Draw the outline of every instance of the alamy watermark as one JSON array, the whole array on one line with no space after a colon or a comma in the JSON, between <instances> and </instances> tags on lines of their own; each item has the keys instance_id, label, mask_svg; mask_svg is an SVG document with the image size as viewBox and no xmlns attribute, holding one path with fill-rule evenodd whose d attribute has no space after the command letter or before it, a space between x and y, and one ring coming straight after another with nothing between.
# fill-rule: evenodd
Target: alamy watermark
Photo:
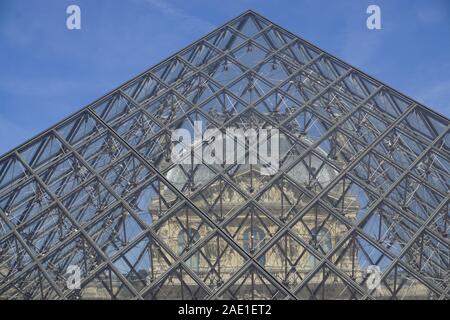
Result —
<instances>
[{"instance_id":1,"label":"alamy watermark","mask_svg":"<svg viewBox=\"0 0 450 320\"><path fill-rule=\"evenodd\" d=\"M379 266L375 265L369 265L366 270L366 275L367 273L368 277L366 281L366 285L369 290L378 289L380 288L381 278L381 270Z\"/></svg>"},{"instance_id":2,"label":"alamy watermark","mask_svg":"<svg viewBox=\"0 0 450 320\"><path fill-rule=\"evenodd\" d=\"M72 30L81 30L81 9L78 5L70 4L66 9L66 14L68 15L66 19L66 25L67 29ZM372 4L367 7L366 12L369 15L366 21L366 25L369 30L381 30L381 8L377 5Z\"/></svg>"},{"instance_id":3,"label":"alamy watermark","mask_svg":"<svg viewBox=\"0 0 450 320\"><path fill-rule=\"evenodd\" d=\"M79 6L77 5L69 5L66 10L66 13L69 15L66 20L66 25L67 29L72 30L80 30L81 28L81 10Z\"/></svg>"},{"instance_id":4,"label":"alamy watermark","mask_svg":"<svg viewBox=\"0 0 450 320\"><path fill-rule=\"evenodd\" d=\"M381 8L377 5L369 5L366 11L367 14L370 14L366 21L366 25L369 30L380 30L381 28Z\"/></svg>"},{"instance_id":5,"label":"alamy watermark","mask_svg":"<svg viewBox=\"0 0 450 320\"><path fill-rule=\"evenodd\" d=\"M67 289L72 290L80 289L81 285L81 270L79 266L75 265L69 265L66 271L66 275L67 273L68 275L66 282Z\"/></svg>"},{"instance_id":6,"label":"alamy watermark","mask_svg":"<svg viewBox=\"0 0 450 320\"><path fill-rule=\"evenodd\" d=\"M194 121L193 135L190 130L182 128L177 129L172 132L171 138L173 145L171 152L171 159L173 163L180 164L200 164L202 163L214 165L233 164L240 164L259 165L261 175L274 175L279 170L279 130L271 128L270 129L254 128L245 129L241 128L227 128L224 133L217 129L208 129L203 132L201 121Z\"/></svg>"}]
</instances>

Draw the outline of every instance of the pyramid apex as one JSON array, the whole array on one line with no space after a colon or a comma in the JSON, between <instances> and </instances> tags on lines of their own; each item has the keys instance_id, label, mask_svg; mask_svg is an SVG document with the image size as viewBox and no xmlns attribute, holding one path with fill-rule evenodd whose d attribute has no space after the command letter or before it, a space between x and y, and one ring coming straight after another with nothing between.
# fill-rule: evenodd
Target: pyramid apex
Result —
<instances>
[{"instance_id":1,"label":"pyramid apex","mask_svg":"<svg viewBox=\"0 0 450 320\"><path fill-rule=\"evenodd\" d=\"M266 18L257 12L252 9L248 9L242 13L241 16L247 16L249 15L254 16L259 18L263 18L266 19Z\"/></svg>"},{"instance_id":2,"label":"pyramid apex","mask_svg":"<svg viewBox=\"0 0 450 320\"><path fill-rule=\"evenodd\" d=\"M257 15L257 14L254 10L250 9L246 9L248 10L244 11L244 14L253 14Z\"/></svg>"}]
</instances>

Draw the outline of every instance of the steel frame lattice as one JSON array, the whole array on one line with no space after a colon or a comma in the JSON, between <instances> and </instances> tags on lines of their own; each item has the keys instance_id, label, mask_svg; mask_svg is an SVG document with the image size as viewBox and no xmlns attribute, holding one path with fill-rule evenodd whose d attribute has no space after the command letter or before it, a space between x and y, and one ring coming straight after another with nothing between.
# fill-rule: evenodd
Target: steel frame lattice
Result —
<instances>
[{"instance_id":1,"label":"steel frame lattice","mask_svg":"<svg viewBox=\"0 0 450 320\"><path fill-rule=\"evenodd\" d=\"M449 227L450 145L449 120L394 90L251 11L247 11L174 55L0 158L0 299L77 299L81 298L142 299L448 299L450 295L450 252ZM246 126L278 128L289 147L281 157L280 170L272 176L262 177L253 166L197 164L188 166L170 163L171 132L179 127L191 128L194 120L202 120L205 129ZM66 285L68 265L81 267L81 289L71 291ZM380 286L369 289L367 267L377 265L381 271ZM174 247L173 229L188 235L182 246ZM328 246L318 239L321 230L334 231ZM251 228L251 242L243 246L242 227ZM257 228L265 233L262 239L252 237ZM314 262L305 268L303 262L305 257Z\"/></svg>"}]
</instances>

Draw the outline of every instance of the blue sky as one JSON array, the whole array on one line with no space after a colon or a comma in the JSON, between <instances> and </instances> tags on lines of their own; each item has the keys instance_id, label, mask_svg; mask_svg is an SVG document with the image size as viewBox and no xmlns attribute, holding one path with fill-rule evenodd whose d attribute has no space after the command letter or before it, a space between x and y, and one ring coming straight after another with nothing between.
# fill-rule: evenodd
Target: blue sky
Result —
<instances>
[{"instance_id":1,"label":"blue sky","mask_svg":"<svg viewBox=\"0 0 450 320\"><path fill-rule=\"evenodd\" d=\"M278 24L442 114L450 117L450 0L412 0L342 0L338 1L306 0L287 1L283 0L120 0L0 0L0 155L30 138L199 38L247 9L252 9ZM66 27L66 7L71 4L79 5L82 13L82 30L69 31ZM367 30L366 25L366 9L371 3L381 6L382 30Z\"/></svg>"}]
</instances>

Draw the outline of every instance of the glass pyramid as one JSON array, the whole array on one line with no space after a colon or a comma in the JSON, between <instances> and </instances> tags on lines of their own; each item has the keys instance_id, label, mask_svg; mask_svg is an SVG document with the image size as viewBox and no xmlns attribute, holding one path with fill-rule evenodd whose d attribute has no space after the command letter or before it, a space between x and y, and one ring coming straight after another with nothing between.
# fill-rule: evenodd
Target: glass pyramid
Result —
<instances>
[{"instance_id":1,"label":"glass pyramid","mask_svg":"<svg viewBox=\"0 0 450 320\"><path fill-rule=\"evenodd\" d=\"M248 11L229 22L36 137L0 158L0 299L448 299L450 295L450 192L450 145L449 120L305 41L252 11ZM172 162L171 149L184 143L172 140L171 135L177 128L192 130L195 121L202 121L202 131L212 128L277 128L280 134L279 170L271 175L262 175L261 165L194 162L190 165ZM75 289L69 285L75 275L80 280Z\"/></svg>"}]
</instances>

